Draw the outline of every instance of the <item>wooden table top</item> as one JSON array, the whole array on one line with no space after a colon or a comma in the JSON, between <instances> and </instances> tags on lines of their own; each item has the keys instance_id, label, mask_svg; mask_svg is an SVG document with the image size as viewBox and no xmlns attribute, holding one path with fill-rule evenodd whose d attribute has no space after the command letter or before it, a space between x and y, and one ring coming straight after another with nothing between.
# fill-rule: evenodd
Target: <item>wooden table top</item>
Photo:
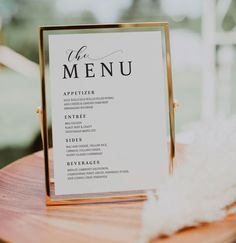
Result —
<instances>
[{"instance_id":1,"label":"wooden table top","mask_svg":"<svg viewBox=\"0 0 236 243\"><path fill-rule=\"evenodd\" d=\"M144 202L134 202L103 204L60 206L45 207L43 156L42 152L38 152L19 160L0 170L0 241L15 242L33 242L37 243L48 242L66 242L95 243L121 242L123 243L136 242L139 236L141 225L141 213ZM167 243L202 243L229 242L235 242L231 239L236 239L236 215L232 215L224 220L211 224L204 225L200 227L185 230L169 238L154 240L154 242ZM177 153L183 148L178 147Z\"/></svg>"}]
</instances>

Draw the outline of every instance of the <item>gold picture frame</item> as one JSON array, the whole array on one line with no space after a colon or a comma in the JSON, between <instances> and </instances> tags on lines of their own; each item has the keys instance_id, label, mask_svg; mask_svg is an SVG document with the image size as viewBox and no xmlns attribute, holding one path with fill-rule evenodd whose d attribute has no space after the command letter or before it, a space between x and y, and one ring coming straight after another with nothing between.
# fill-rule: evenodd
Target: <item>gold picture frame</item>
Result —
<instances>
[{"instance_id":1,"label":"gold picture frame","mask_svg":"<svg viewBox=\"0 0 236 243\"><path fill-rule=\"evenodd\" d=\"M52 32L62 31L95 30L120 30L124 31L132 29L141 30L156 28L160 29L163 34L164 53L167 85L169 130L169 173L171 174L173 171L175 151L175 125L174 112L175 104L173 98L172 73L171 70L170 44L169 27L168 22L146 22L144 23L127 23L105 24L81 25L51 26L45 26L39 27L39 54L40 70L41 92L42 105L38 110L40 120L44 154L45 181L46 191L46 205L57 205L76 204L91 203L106 202L129 201L143 200L147 197L145 192L134 193L131 195L127 192L118 193L115 195L107 193L98 197L89 195L85 195L82 197L75 196L71 197L63 196L65 197L55 197L53 188L54 184L52 172L51 163L49 156L49 138L48 127L47 112L46 81L46 57L45 53L46 51L44 43L45 41L45 34Z\"/></svg>"}]
</instances>

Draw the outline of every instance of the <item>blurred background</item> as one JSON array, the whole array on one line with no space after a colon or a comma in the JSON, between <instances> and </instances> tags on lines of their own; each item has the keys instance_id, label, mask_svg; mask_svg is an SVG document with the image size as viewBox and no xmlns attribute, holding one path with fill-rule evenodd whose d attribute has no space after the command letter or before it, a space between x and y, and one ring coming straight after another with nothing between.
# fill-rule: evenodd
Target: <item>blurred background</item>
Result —
<instances>
[{"instance_id":1,"label":"blurred background","mask_svg":"<svg viewBox=\"0 0 236 243\"><path fill-rule=\"evenodd\" d=\"M174 90L174 95L180 103L176 119L177 141L186 142L189 138L194 124L220 113L230 117L236 110L236 95L234 95L236 88L236 4L235 0L143 0L49 0L0 0L0 168L25 155L33 152L42 149L39 132L39 122L35 110L40 104L40 87L38 65L38 26L43 25L100 23L119 22L169 21L171 29L171 48Z\"/></svg>"}]
</instances>

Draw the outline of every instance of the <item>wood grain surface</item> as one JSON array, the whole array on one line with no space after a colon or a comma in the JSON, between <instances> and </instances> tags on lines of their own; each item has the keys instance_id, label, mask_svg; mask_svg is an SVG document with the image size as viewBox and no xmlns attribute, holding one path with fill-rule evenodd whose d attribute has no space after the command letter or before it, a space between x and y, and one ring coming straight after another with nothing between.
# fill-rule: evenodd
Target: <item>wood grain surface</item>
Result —
<instances>
[{"instance_id":1,"label":"wood grain surface","mask_svg":"<svg viewBox=\"0 0 236 243\"><path fill-rule=\"evenodd\" d=\"M41 152L39 152L23 158L0 170L0 241L13 242L37 242L41 243L54 242L58 243L63 242L99 243L118 242L123 243L136 242L138 238L141 227L141 213L144 202L81 205L45 207L43 157ZM211 224L204 225L200 227L185 230L169 238L157 239L152 242L169 243L203 243L234 242L233 239L236 239L236 215L232 215L224 220ZM181 154L182 147L178 147L178 153Z\"/></svg>"}]
</instances>

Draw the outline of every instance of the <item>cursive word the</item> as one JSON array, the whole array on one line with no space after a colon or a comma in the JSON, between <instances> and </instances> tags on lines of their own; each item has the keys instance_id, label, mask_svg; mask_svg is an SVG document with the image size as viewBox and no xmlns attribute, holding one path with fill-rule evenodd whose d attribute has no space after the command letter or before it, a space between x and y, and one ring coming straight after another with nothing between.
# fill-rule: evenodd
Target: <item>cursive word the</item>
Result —
<instances>
[{"instance_id":1,"label":"cursive word the","mask_svg":"<svg viewBox=\"0 0 236 243\"><path fill-rule=\"evenodd\" d=\"M67 51L68 55L68 59L67 57L68 62L82 61L80 60L85 59L96 61L102 60L113 55L117 53L121 53L124 51L120 50L117 50L107 54L101 57L96 57L98 58L92 57L86 52L87 48L87 46L83 46L78 50L68 49Z\"/></svg>"}]
</instances>

